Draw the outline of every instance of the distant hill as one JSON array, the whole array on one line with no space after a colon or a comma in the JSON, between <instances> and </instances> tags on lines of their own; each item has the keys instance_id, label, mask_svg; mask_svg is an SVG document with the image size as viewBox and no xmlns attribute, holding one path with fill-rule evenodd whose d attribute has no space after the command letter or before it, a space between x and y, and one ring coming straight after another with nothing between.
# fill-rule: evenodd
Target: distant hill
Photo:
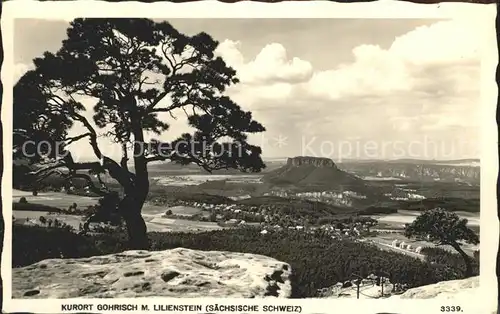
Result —
<instances>
[{"instance_id":1,"label":"distant hill","mask_svg":"<svg viewBox=\"0 0 500 314\"><path fill-rule=\"evenodd\" d=\"M406 158L402 159L386 159L388 160L380 159L343 159L337 162L338 164L363 163L379 163L414 164L451 164L474 165L479 165L481 159L472 159L474 158L466 159L440 160L432 159L417 159Z\"/></svg>"},{"instance_id":2,"label":"distant hill","mask_svg":"<svg viewBox=\"0 0 500 314\"><path fill-rule=\"evenodd\" d=\"M360 177L390 177L408 180L415 180L419 181L423 180L446 181L461 181L475 183L479 183L480 179L480 172L479 161L475 160L434 161L408 160L397 160L393 161L366 161L344 162L338 164L339 168L354 174Z\"/></svg>"},{"instance_id":3,"label":"distant hill","mask_svg":"<svg viewBox=\"0 0 500 314\"><path fill-rule=\"evenodd\" d=\"M186 165L182 165L178 163L172 162L159 162L157 163L153 163L148 165L148 169L151 173L160 174L170 175L191 174L207 174L209 173L197 165L193 164ZM240 170L234 169L222 169L218 170L214 170L211 174L226 175L233 175L244 174ZM277 168L282 165L282 163L273 161L265 161L266 168L261 171L261 174ZM251 175L259 175L260 173L245 173ZM133 165L129 168L133 169Z\"/></svg>"},{"instance_id":4,"label":"distant hill","mask_svg":"<svg viewBox=\"0 0 500 314\"><path fill-rule=\"evenodd\" d=\"M442 164L448 164L452 165L454 164L469 165L474 166L479 165L480 161L480 159L468 159L446 160L433 160L411 159L398 159L396 160L390 160L387 162L394 163L401 163L422 164L433 164L437 165Z\"/></svg>"},{"instance_id":5,"label":"distant hill","mask_svg":"<svg viewBox=\"0 0 500 314\"><path fill-rule=\"evenodd\" d=\"M263 181L278 186L312 187L322 190L348 190L356 192L365 193L368 188L364 180L352 174L346 172L338 168L336 164L330 159L326 158L310 157L299 157L289 158L285 165L268 173L263 176Z\"/></svg>"}]
</instances>

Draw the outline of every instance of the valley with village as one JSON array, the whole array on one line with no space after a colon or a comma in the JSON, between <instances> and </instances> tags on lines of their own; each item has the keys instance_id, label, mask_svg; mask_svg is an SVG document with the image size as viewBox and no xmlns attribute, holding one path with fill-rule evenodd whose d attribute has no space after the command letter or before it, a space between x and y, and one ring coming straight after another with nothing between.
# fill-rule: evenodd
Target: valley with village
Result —
<instances>
[{"instance_id":1,"label":"valley with village","mask_svg":"<svg viewBox=\"0 0 500 314\"><path fill-rule=\"evenodd\" d=\"M142 211L149 234L154 238L164 234L166 238L188 237L193 239L192 245L197 248L196 239L208 238L214 249L233 251L230 243L220 243L213 238L226 238L233 234L251 235L258 242L277 239L281 249L287 252L295 237L304 237L304 241L317 241L329 247L349 243L381 252L382 256L398 256L410 262L438 264L449 272L450 279L459 279L463 270L462 260L453 247L446 245L438 246L427 237L409 238L405 236L405 227L413 222L424 211L440 208L453 212L468 221L468 227L479 234L479 167L477 161L444 162L410 161L354 161L335 164L331 159L312 157L296 157L269 161L267 170L259 174L241 174L228 171L207 174L193 167L180 166L173 163L156 164L151 166L152 180L150 195ZM71 186L54 176L45 180L45 185L27 188L21 184L13 193L13 222L16 228L33 227L65 230L77 234L81 231L86 218L95 210L99 197L91 193L83 181L73 180ZM333 295L355 297L356 291L349 282L360 272L354 265L352 273L344 273L330 282L330 286L318 286L312 291L304 291L305 296ZM386 292L371 279L364 278L360 290L371 299L404 292L409 287L418 286L400 274L386 275L400 281L392 283L388 280ZM98 237L120 234L121 225L107 222L90 223L91 232L85 237ZM462 249L474 260L478 258L479 246L463 242ZM380 261L373 260L377 267L361 270L372 276L378 271L385 273L391 269L380 269ZM17 239L14 235L14 250ZM335 280L343 284L336 286Z\"/></svg>"}]
</instances>

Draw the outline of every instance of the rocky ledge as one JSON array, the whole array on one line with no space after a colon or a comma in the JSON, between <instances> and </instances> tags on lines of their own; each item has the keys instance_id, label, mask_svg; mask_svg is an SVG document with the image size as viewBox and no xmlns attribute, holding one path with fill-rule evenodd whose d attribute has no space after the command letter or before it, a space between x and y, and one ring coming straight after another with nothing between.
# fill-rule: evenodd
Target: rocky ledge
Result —
<instances>
[{"instance_id":1,"label":"rocky ledge","mask_svg":"<svg viewBox=\"0 0 500 314\"><path fill-rule=\"evenodd\" d=\"M390 298L413 299L428 299L430 298L447 299L474 300L476 298L481 298L479 287L479 276L461 280L444 281L434 284L419 287L410 289L401 295L393 296Z\"/></svg>"},{"instance_id":2,"label":"rocky ledge","mask_svg":"<svg viewBox=\"0 0 500 314\"><path fill-rule=\"evenodd\" d=\"M162 251L129 251L117 254L75 259L54 259L44 260L26 267L13 269L12 273L13 289L12 294L13 298L116 298L162 296L167 297L216 297L257 298L272 297L287 298L291 296L290 265L268 257L254 254L214 251L200 251L181 248Z\"/></svg>"},{"instance_id":3,"label":"rocky ledge","mask_svg":"<svg viewBox=\"0 0 500 314\"><path fill-rule=\"evenodd\" d=\"M369 278L364 279L360 282L359 299L375 299L388 297L392 299L428 299L432 298L445 299L472 299L476 297L480 297L479 290L479 277L471 277L471 278L460 280L445 281L434 284L419 287L406 290L404 293L398 293L400 286L394 285L389 282L383 283L383 287L375 285L375 281ZM328 288L318 290L320 297L337 299L338 298L357 298L357 288L354 281L348 281L340 283Z\"/></svg>"}]
</instances>

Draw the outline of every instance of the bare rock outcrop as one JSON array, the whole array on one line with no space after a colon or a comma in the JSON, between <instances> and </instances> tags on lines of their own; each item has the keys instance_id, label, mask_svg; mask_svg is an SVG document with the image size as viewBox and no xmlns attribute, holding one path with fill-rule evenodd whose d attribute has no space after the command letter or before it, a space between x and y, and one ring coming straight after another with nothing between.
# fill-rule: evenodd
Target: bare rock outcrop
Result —
<instances>
[{"instance_id":1,"label":"bare rock outcrop","mask_svg":"<svg viewBox=\"0 0 500 314\"><path fill-rule=\"evenodd\" d=\"M374 281L369 278L365 279L360 282L359 299L375 299L388 297L392 299L459 299L461 300L477 298L481 297L479 290L479 277L471 277L471 278L460 280L445 281L434 284L413 288L407 290L403 293L401 293L398 285L394 285L388 281L383 284L383 291L381 285L376 285ZM320 297L337 299L338 298L357 298L357 288L354 282L348 281L343 283L339 283L331 287L318 290Z\"/></svg>"},{"instance_id":2,"label":"bare rock outcrop","mask_svg":"<svg viewBox=\"0 0 500 314\"><path fill-rule=\"evenodd\" d=\"M162 251L130 251L109 255L75 259L54 259L44 260L26 267L13 269L12 273L13 283L13 298L116 298L161 296L166 297L217 297L256 298L273 297L286 298L291 296L290 265L266 256L252 254L216 251L200 251L181 248Z\"/></svg>"},{"instance_id":3,"label":"bare rock outcrop","mask_svg":"<svg viewBox=\"0 0 500 314\"><path fill-rule=\"evenodd\" d=\"M447 299L474 300L476 298L481 298L479 287L479 276L461 280L444 281L434 284L419 287L410 289L401 295L393 296L390 298L413 299L428 299L432 298Z\"/></svg>"},{"instance_id":4,"label":"bare rock outcrop","mask_svg":"<svg viewBox=\"0 0 500 314\"><path fill-rule=\"evenodd\" d=\"M287 161L287 165L292 166L299 167L297 166L309 165L317 167L325 167L336 168L336 166L332 159L326 158L317 157L301 156L297 156L299 157L288 158Z\"/></svg>"}]
</instances>

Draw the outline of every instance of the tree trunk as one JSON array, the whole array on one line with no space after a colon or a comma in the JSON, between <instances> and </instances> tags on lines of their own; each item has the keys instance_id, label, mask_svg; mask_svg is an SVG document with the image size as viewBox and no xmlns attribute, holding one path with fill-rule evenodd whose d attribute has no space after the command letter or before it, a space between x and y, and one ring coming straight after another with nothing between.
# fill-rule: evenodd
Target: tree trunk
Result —
<instances>
[{"instance_id":1,"label":"tree trunk","mask_svg":"<svg viewBox=\"0 0 500 314\"><path fill-rule=\"evenodd\" d=\"M473 272L471 259L470 256L465 253L462 249L459 244L452 244L453 248L461 255L465 263L466 268L465 277L466 278L472 277L473 276Z\"/></svg>"},{"instance_id":2,"label":"tree trunk","mask_svg":"<svg viewBox=\"0 0 500 314\"><path fill-rule=\"evenodd\" d=\"M147 230L145 222L140 212L132 214L124 216L126 224L129 241L129 248L133 250L149 250L149 241L147 235Z\"/></svg>"},{"instance_id":3,"label":"tree trunk","mask_svg":"<svg viewBox=\"0 0 500 314\"><path fill-rule=\"evenodd\" d=\"M142 206L144 202L138 202L138 200L127 195L120 204L119 210L124 218L126 225L129 243L129 249L136 250L149 250L149 241L147 235L147 228L144 220L141 213Z\"/></svg>"},{"instance_id":4,"label":"tree trunk","mask_svg":"<svg viewBox=\"0 0 500 314\"><path fill-rule=\"evenodd\" d=\"M142 116L137 107L137 103L132 96L126 101L130 101L131 113L131 127L134 140L133 148L134 156L135 176L133 190L129 190L126 194L124 206L127 207L124 211L124 216L127 227L130 244L131 249L143 250L149 249L149 243L147 235L147 227L141 213L142 208L149 192L149 178L146 159L144 153L145 144L142 126ZM127 194L131 194L130 202L127 199Z\"/></svg>"}]
</instances>

